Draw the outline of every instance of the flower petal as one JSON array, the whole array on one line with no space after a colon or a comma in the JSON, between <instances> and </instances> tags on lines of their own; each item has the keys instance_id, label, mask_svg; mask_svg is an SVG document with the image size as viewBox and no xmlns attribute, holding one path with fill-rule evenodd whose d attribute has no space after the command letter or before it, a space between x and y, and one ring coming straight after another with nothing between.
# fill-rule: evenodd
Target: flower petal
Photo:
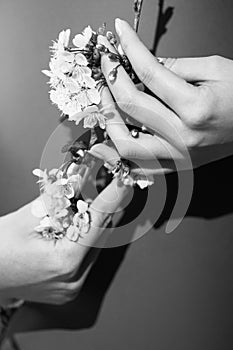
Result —
<instances>
[{"instance_id":1,"label":"flower petal","mask_svg":"<svg viewBox=\"0 0 233 350\"><path fill-rule=\"evenodd\" d=\"M100 94L97 89L92 89L94 88L87 90L87 94L89 99L91 103L98 105L100 102L101 101Z\"/></svg>"},{"instance_id":2,"label":"flower petal","mask_svg":"<svg viewBox=\"0 0 233 350\"><path fill-rule=\"evenodd\" d=\"M77 34L74 38L73 40L73 44L77 47L81 49L84 49L87 43L87 41L85 37L81 34Z\"/></svg>"},{"instance_id":3,"label":"flower petal","mask_svg":"<svg viewBox=\"0 0 233 350\"><path fill-rule=\"evenodd\" d=\"M105 129L106 125L106 120L105 116L99 113L98 116L98 122L101 129Z\"/></svg>"},{"instance_id":4,"label":"flower petal","mask_svg":"<svg viewBox=\"0 0 233 350\"><path fill-rule=\"evenodd\" d=\"M71 63L75 62L74 61L75 55L73 53L65 51L65 53L64 51L61 55L62 59L64 59L64 61Z\"/></svg>"},{"instance_id":5,"label":"flower petal","mask_svg":"<svg viewBox=\"0 0 233 350\"><path fill-rule=\"evenodd\" d=\"M154 180L153 177L149 176L151 177L142 176L144 177L140 176L142 177L138 177L136 180L137 185L142 189L143 189L153 184L154 184Z\"/></svg>"},{"instance_id":6,"label":"flower petal","mask_svg":"<svg viewBox=\"0 0 233 350\"><path fill-rule=\"evenodd\" d=\"M86 115L97 112L99 111L98 107L95 105L91 105L93 106L88 106L84 111L85 114L86 112Z\"/></svg>"},{"instance_id":7,"label":"flower petal","mask_svg":"<svg viewBox=\"0 0 233 350\"><path fill-rule=\"evenodd\" d=\"M68 90L72 93L78 93L80 91L80 87L79 85L74 79L70 78L68 79L64 82L64 83L67 89L70 89Z\"/></svg>"},{"instance_id":8,"label":"flower petal","mask_svg":"<svg viewBox=\"0 0 233 350\"><path fill-rule=\"evenodd\" d=\"M69 182L72 183L80 183L82 180L82 178L80 174L74 174L76 175L71 175L68 179Z\"/></svg>"},{"instance_id":9,"label":"flower petal","mask_svg":"<svg viewBox=\"0 0 233 350\"><path fill-rule=\"evenodd\" d=\"M86 118L85 116L83 127L86 128L94 128L94 127L97 123L98 121L94 114L92 114L88 115Z\"/></svg>"},{"instance_id":10,"label":"flower petal","mask_svg":"<svg viewBox=\"0 0 233 350\"><path fill-rule=\"evenodd\" d=\"M68 210L67 209L63 209L56 214L56 218L61 218L66 216L68 212Z\"/></svg>"},{"instance_id":11,"label":"flower petal","mask_svg":"<svg viewBox=\"0 0 233 350\"><path fill-rule=\"evenodd\" d=\"M74 121L76 124L77 126L79 123L83 118L83 112L81 112L83 111L79 112L69 115L69 121Z\"/></svg>"},{"instance_id":12,"label":"flower petal","mask_svg":"<svg viewBox=\"0 0 233 350\"><path fill-rule=\"evenodd\" d=\"M41 72L47 76L51 78L52 76L53 78L53 73L51 71L47 70L42 70Z\"/></svg>"},{"instance_id":13,"label":"flower petal","mask_svg":"<svg viewBox=\"0 0 233 350\"><path fill-rule=\"evenodd\" d=\"M64 62L66 61L62 62L59 66L59 70L60 68L61 72L65 74L70 72L71 71L73 67L71 63L69 62Z\"/></svg>"},{"instance_id":14,"label":"flower petal","mask_svg":"<svg viewBox=\"0 0 233 350\"><path fill-rule=\"evenodd\" d=\"M68 30L64 30L59 33L58 41L65 47L67 47L69 45L70 31L71 33L70 29L66 29Z\"/></svg>"},{"instance_id":15,"label":"flower petal","mask_svg":"<svg viewBox=\"0 0 233 350\"><path fill-rule=\"evenodd\" d=\"M78 200L77 203L77 208L79 213L82 214L86 212L88 208L88 203L85 202L81 200Z\"/></svg>"},{"instance_id":16,"label":"flower petal","mask_svg":"<svg viewBox=\"0 0 233 350\"><path fill-rule=\"evenodd\" d=\"M78 101L82 108L85 108L89 106L90 104L89 98L88 97L86 91L83 91L79 93L77 97L77 101Z\"/></svg>"},{"instance_id":17,"label":"flower petal","mask_svg":"<svg viewBox=\"0 0 233 350\"><path fill-rule=\"evenodd\" d=\"M63 186L67 184L68 183L68 179L62 178L56 181L56 185L59 185L57 186L62 185Z\"/></svg>"},{"instance_id":18,"label":"flower petal","mask_svg":"<svg viewBox=\"0 0 233 350\"><path fill-rule=\"evenodd\" d=\"M80 234L78 228L73 225L69 226L69 227L66 232L66 237L70 240L74 242L76 242L78 239Z\"/></svg>"},{"instance_id":19,"label":"flower petal","mask_svg":"<svg viewBox=\"0 0 233 350\"><path fill-rule=\"evenodd\" d=\"M76 54L75 59L76 63L81 66L87 66L88 64L88 62L86 58L83 54Z\"/></svg>"},{"instance_id":20,"label":"flower petal","mask_svg":"<svg viewBox=\"0 0 233 350\"><path fill-rule=\"evenodd\" d=\"M87 86L88 87L92 89L94 89L96 86L96 82L93 78L88 75L83 75L82 78L83 81Z\"/></svg>"},{"instance_id":21,"label":"flower petal","mask_svg":"<svg viewBox=\"0 0 233 350\"><path fill-rule=\"evenodd\" d=\"M45 172L40 169L35 169L32 171L33 175L40 177L42 177L43 178L45 174Z\"/></svg>"},{"instance_id":22,"label":"flower petal","mask_svg":"<svg viewBox=\"0 0 233 350\"><path fill-rule=\"evenodd\" d=\"M82 74L84 74L90 76L92 75L92 72L90 68L85 66L83 66L79 68Z\"/></svg>"},{"instance_id":23,"label":"flower petal","mask_svg":"<svg viewBox=\"0 0 233 350\"><path fill-rule=\"evenodd\" d=\"M81 108L80 104L76 101L74 101L69 103L68 103L63 110L64 113L68 115L69 115L69 120L72 121L76 121L76 115L80 113L81 109Z\"/></svg>"},{"instance_id":24,"label":"flower petal","mask_svg":"<svg viewBox=\"0 0 233 350\"><path fill-rule=\"evenodd\" d=\"M92 36L93 32L92 28L89 26L87 26L83 31L83 35L88 39L88 43L89 42Z\"/></svg>"}]
</instances>

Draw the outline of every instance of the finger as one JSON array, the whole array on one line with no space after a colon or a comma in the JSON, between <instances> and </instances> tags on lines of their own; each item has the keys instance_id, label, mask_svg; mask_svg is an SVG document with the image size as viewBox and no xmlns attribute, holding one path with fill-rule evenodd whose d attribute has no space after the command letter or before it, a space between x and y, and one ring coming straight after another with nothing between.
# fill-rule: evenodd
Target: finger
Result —
<instances>
[{"instance_id":1,"label":"finger","mask_svg":"<svg viewBox=\"0 0 233 350\"><path fill-rule=\"evenodd\" d=\"M216 61L216 56L212 56L208 57L184 58L158 58L165 67L182 78L189 82L202 82L202 81L218 79L218 70L214 69L214 65L216 64L215 59Z\"/></svg>"},{"instance_id":2,"label":"finger","mask_svg":"<svg viewBox=\"0 0 233 350\"><path fill-rule=\"evenodd\" d=\"M152 159L148 160L134 159L130 159L132 163L131 164L131 173L134 174L144 176L165 174L176 170L176 166L173 164L175 163L171 156L170 158L165 160L161 159L162 160ZM111 167L115 166L117 160L121 160L115 148L105 144L98 144L93 146L90 152L92 155L106 163Z\"/></svg>"},{"instance_id":3,"label":"finger","mask_svg":"<svg viewBox=\"0 0 233 350\"><path fill-rule=\"evenodd\" d=\"M104 87L101 92L101 106L104 114L107 118L106 123L106 130L109 136L115 144L114 140L120 135L123 138L127 136L129 133L129 131L122 118L119 112L117 111L116 106L109 90L107 87Z\"/></svg>"},{"instance_id":4,"label":"finger","mask_svg":"<svg viewBox=\"0 0 233 350\"><path fill-rule=\"evenodd\" d=\"M105 144L98 144L93 146L89 152L94 156L107 162L113 165L121 158L123 158L137 161L142 160L150 160L156 162L163 160L171 160L175 161L184 159L185 151L183 153L158 136L147 134L140 132L138 134L138 138L136 139L131 136L131 133L125 134L118 132L119 133L113 136L112 141L116 148L111 147L111 142L108 142L108 146ZM119 128L119 123L115 125Z\"/></svg>"},{"instance_id":5,"label":"finger","mask_svg":"<svg viewBox=\"0 0 233 350\"><path fill-rule=\"evenodd\" d=\"M135 32L128 23L120 19L116 19L116 30L120 39L120 42L136 73L142 82L179 115L182 117L183 113L183 108L184 103L193 102L198 96L198 89L191 85L181 78L159 63L141 41Z\"/></svg>"},{"instance_id":6,"label":"finger","mask_svg":"<svg viewBox=\"0 0 233 350\"><path fill-rule=\"evenodd\" d=\"M82 237L78 242L80 245L88 247L94 247L96 243L100 240L103 233L110 220L112 215L116 212L126 195L132 190L130 186L125 186L118 178L114 178L111 182L96 198L92 203L89 210L91 217L91 227L88 233L82 236Z\"/></svg>"},{"instance_id":7,"label":"finger","mask_svg":"<svg viewBox=\"0 0 233 350\"><path fill-rule=\"evenodd\" d=\"M141 160L137 160L133 165L131 169L131 174L145 177L152 176L156 176L168 174L177 170L176 169L175 163L171 160L162 160L158 162L156 162L152 160L145 160L147 161Z\"/></svg>"},{"instance_id":8,"label":"finger","mask_svg":"<svg viewBox=\"0 0 233 350\"><path fill-rule=\"evenodd\" d=\"M128 75L122 67L119 67L116 81L113 84L109 81L108 76L111 71L118 64L115 62L111 62L105 54L102 58L102 70L105 76L110 89L119 107L142 124L154 130L165 139L166 139L172 144L180 148L181 146L181 141L179 137L183 132L186 127L182 121L177 117L178 116L153 97L138 91L135 87ZM114 139L114 134L116 135L120 130L127 134L128 132L126 127L120 129L116 127L116 122L118 123L121 119L117 113L113 113L112 118L108 118L107 126L107 130L111 135L110 137ZM105 105L114 105L110 95L106 89L102 89L102 103ZM108 47L111 50L113 50L106 38L101 37L101 43ZM110 127L115 124L114 128Z\"/></svg>"},{"instance_id":9,"label":"finger","mask_svg":"<svg viewBox=\"0 0 233 350\"><path fill-rule=\"evenodd\" d=\"M119 179L115 178L113 178L113 179L109 185L100 193L92 203L90 207L90 211L94 211L98 213L102 213L104 217L107 214L114 214L120 205L124 197L130 192L129 188L122 183ZM94 224L100 224L100 226L103 222L102 218L98 216L97 218L96 216L96 220L97 221L93 220Z\"/></svg>"},{"instance_id":10,"label":"finger","mask_svg":"<svg viewBox=\"0 0 233 350\"><path fill-rule=\"evenodd\" d=\"M110 110L111 112L107 113L108 119L107 118L106 129L108 134L115 145L119 153L122 158L141 159L171 159L178 159L183 158L183 154L177 149L165 140L158 136L138 132L138 138L133 138L131 133L129 131L119 113L115 107L110 93L108 88L104 88L102 91L101 101L102 99L102 106L105 111Z\"/></svg>"},{"instance_id":11,"label":"finger","mask_svg":"<svg viewBox=\"0 0 233 350\"><path fill-rule=\"evenodd\" d=\"M178 172L186 170L189 170L193 168L192 164L189 160L189 157L185 158L178 160L167 159L169 160L160 160L155 165L155 161L151 160L139 160L135 163L131 169L131 173L134 174L143 176L158 175L164 175L173 172Z\"/></svg>"},{"instance_id":12,"label":"finger","mask_svg":"<svg viewBox=\"0 0 233 350\"><path fill-rule=\"evenodd\" d=\"M101 143L95 145L90 149L89 153L93 155L95 157L103 161L108 163L112 166L113 166L117 163L116 162L120 160L120 156L116 149L113 147L109 147L111 146Z\"/></svg>"}]
</instances>

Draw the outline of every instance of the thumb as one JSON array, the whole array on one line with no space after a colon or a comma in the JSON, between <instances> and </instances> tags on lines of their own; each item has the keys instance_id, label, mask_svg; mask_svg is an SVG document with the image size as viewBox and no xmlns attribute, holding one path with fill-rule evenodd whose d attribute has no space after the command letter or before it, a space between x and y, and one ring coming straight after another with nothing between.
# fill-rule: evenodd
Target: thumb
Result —
<instances>
[{"instance_id":1,"label":"thumb","mask_svg":"<svg viewBox=\"0 0 233 350\"><path fill-rule=\"evenodd\" d=\"M214 56L207 57L185 58L164 58L158 57L158 60L162 65L188 82L197 82L217 79L217 72L214 67Z\"/></svg>"}]
</instances>

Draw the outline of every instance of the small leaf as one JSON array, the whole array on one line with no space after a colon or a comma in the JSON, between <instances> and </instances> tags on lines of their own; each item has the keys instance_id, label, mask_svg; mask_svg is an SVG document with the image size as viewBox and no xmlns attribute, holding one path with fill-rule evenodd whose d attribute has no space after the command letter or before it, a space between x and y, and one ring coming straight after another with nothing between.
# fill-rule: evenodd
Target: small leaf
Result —
<instances>
[{"instance_id":1,"label":"small leaf","mask_svg":"<svg viewBox=\"0 0 233 350\"><path fill-rule=\"evenodd\" d=\"M42 70L41 72L47 76L50 77L54 76L53 75L53 73L51 71L47 70Z\"/></svg>"}]
</instances>

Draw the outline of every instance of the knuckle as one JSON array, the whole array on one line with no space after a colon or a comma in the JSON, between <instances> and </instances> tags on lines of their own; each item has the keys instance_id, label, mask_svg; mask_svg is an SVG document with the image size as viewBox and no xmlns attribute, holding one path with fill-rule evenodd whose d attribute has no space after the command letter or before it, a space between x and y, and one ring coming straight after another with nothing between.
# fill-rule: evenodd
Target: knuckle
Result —
<instances>
[{"instance_id":1,"label":"knuckle","mask_svg":"<svg viewBox=\"0 0 233 350\"><path fill-rule=\"evenodd\" d=\"M135 158L137 154L137 150L135 146L135 144L131 144L130 140L127 138L125 139L120 141L117 146L118 152L121 158L129 159L131 158Z\"/></svg>"},{"instance_id":2,"label":"knuckle","mask_svg":"<svg viewBox=\"0 0 233 350\"><path fill-rule=\"evenodd\" d=\"M198 147L202 144L203 140L203 138L201 134L200 133L192 132L192 131L188 133L185 138L185 144L188 150L190 150L194 149Z\"/></svg>"},{"instance_id":3,"label":"knuckle","mask_svg":"<svg viewBox=\"0 0 233 350\"><path fill-rule=\"evenodd\" d=\"M119 143L117 148L121 158L129 158L129 150L126 143L124 142L120 142L122 143Z\"/></svg>"},{"instance_id":4,"label":"knuckle","mask_svg":"<svg viewBox=\"0 0 233 350\"><path fill-rule=\"evenodd\" d=\"M204 122L206 118L205 112L203 108L195 107L189 114L186 120L186 124L192 129L197 129L201 128L204 124Z\"/></svg>"},{"instance_id":5,"label":"knuckle","mask_svg":"<svg viewBox=\"0 0 233 350\"><path fill-rule=\"evenodd\" d=\"M210 67L211 70L216 73L217 72L221 70L222 70L222 65L223 57L222 57L218 55L213 55L209 57L209 61Z\"/></svg>"},{"instance_id":6,"label":"knuckle","mask_svg":"<svg viewBox=\"0 0 233 350\"><path fill-rule=\"evenodd\" d=\"M199 95L197 99L186 106L185 118L187 126L194 130L197 129L202 129L204 128L211 123L213 106L214 100L211 92L209 88L203 86L199 88Z\"/></svg>"},{"instance_id":7,"label":"knuckle","mask_svg":"<svg viewBox=\"0 0 233 350\"><path fill-rule=\"evenodd\" d=\"M128 92L123 95L119 98L117 102L120 108L126 113L130 115L134 115L135 113L137 108L136 107L135 101L137 100L137 92L135 91L131 92Z\"/></svg>"}]
</instances>

